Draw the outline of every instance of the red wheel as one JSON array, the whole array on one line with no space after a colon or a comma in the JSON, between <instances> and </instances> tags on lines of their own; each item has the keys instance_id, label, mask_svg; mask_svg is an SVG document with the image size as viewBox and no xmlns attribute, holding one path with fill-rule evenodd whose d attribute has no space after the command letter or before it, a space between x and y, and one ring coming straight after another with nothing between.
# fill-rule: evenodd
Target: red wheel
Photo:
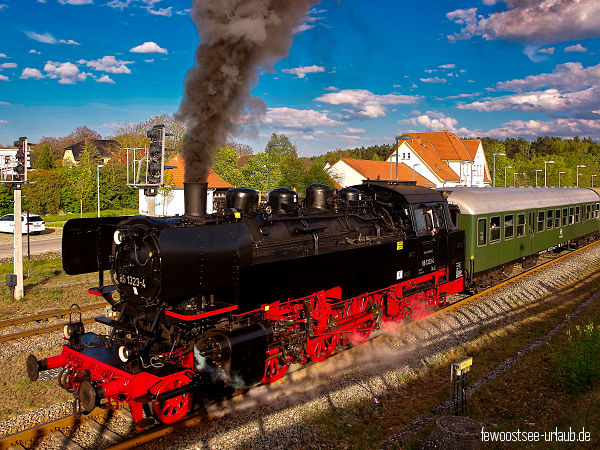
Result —
<instances>
[{"instance_id":1,"label":"red wheel","mask_svg":"<svg viewBox=\"0 0 600 450\"><path fill-rule=\"evenodd\" d=\"M174 423L180 420L189 412L192 401L192 393L187 393L160 403L155 399L152 404L154 414L159 421L166 424ZM188 377L182 374L181 376L167 380L161 385L157 394L165 393L189 383Z\"/></svg>"},{"instance_id":2,"label":"red wheel","mask_svg":"<svg viewBox=\"0 0 600 450\"><path fill-rule=\"evenodd\" d=\"M339 334L333 334L331 335L321 336L308 341L306 350L308 355L313 361L318 362L323 361L333 354L339 340Z\"/></svg>"},{"instance_id":3,"label":"red wheel","mask_svg":"<svg viewBox=\"0 0 600 450\"><path fill-rule=\"evenodd\" d=\"M278 380L285 375L289 367L289 362L291 358L285 359L282 354L278 356L267 360L265 364L265 373L261 381L264 383L272 383ZM267 352L269 356L279 353L279 349L277 348Z\"/></svg>"},{"instance_id":4,"label":"red wheel","mask_svg":"<svg viewBox=\"0 0 600 450\"><path fill-rule=\"evenodd\" d=\"M365 312L368 306L369 297L360 297L352 300L348 309L348 316L354 316L359 315ZM372 330L355 331L351 331L346 334L348 340L351 344L356 346L362 344L368 340ZM354 327L359 329L372 327L375 323L371 320L355 324L357 325Z\"/></svg>"}]
</instances>

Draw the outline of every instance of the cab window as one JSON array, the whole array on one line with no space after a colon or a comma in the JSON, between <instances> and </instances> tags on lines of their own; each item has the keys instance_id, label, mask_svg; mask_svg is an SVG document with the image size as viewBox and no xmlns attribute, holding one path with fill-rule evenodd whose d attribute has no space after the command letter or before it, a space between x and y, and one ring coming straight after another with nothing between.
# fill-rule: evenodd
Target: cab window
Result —
<instances>
[{"instance_id":1,"label":"cab window","mask_svg":"<svg viewBox=\"0 0 600 450\"><path fill-rule=\"evenodd\" d=\"M490 243L494 243L500 241L501 237L500 218L500 216L495 216L490 218Z\"/></svg>"},{"instance_id":2,"label":"cab window","mask_svg":"<svg viewBox=\"0 0 600 450\"><path fill-rule=\"evenodd\" d=\"M547 229L550 230L553 228L554 221L554 217L553 215L554 211L552 210L548 210L547 213Z\"/></svg>"},{"instance_id":3,"label":"cab window","mask_svg":"<svg viewBox=\"0 0 600 450\"><path fill-rule=\"evenodd\" d=\"M504 238L505 240L509 240L513 238L514 234L514 217L511 213L511 215L508 215L504 216Z\"/></svg>"},{"instance_id":4,"label":"cab window","mask_svg":"<svg viewBox=\"0 0 600 450\"><path fill-rule=\"evenodd\" d=\"M522 213L517 215L517 231L516 233L517 237L523 237L525 234L525 230L526 220L525 215L526 214Z\"/></svg>"},{"instance_id":5,"label":"cab window","mask_svg":"<svg viewBox=\"0 0 600 450\"><path fill-rule=\"evenodd\" d=\"M415 222L415 230L419 235L429 234L433 235L441 229L446 229L446 221L443 204L439 203L440 204L423 204L416 208L414 208Z\"/></svg>"},{"instance_id":6,"label":"cab window","mask_svg":"<svg viewBox=\"0 0 600 450\"><path fill-rule=\"evenodd\" d=\"M487 242L487 219L485 218L480 218L479 220L478 218L477 229L477 245L478 247L483 246L485 246Z\"/></svg>"}]
</instances>

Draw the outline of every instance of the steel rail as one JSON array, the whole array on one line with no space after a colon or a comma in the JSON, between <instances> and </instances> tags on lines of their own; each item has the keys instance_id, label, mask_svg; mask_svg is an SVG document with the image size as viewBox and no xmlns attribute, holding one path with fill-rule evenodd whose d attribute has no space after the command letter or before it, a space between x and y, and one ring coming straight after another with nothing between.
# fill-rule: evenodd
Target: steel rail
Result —
<instances>
[{"instance_id":1,"label":"steel rail","mask_svg":"<svg viewBox=\"0 0 600 450\"><path fill-rule=\"evenodd\" d=\"M20 332L0 335L0 343L18 339L44 333L53 332L53 331L62 330L65 325L64 323L44 327L40 327L27 330ZM82 319L82 323L85 325L95 322L96 317Z\"/></svg>"},{"instance_id":2,"label":"steel rail","mask_svg":"<svg viewBox=\"0 0 600 450\"><path fill-rule=\"evenodd\" d=\"M64 317L70 313L70 309L63 309L61 310L54 310L32 315L19 317L0 321L0 328L4 328L9 326L30 323L36 321L46 320L47 319ZM80 311L84 312L105 307L109 304L105 302L82 306Z\"/></svg>"}]
</instances>

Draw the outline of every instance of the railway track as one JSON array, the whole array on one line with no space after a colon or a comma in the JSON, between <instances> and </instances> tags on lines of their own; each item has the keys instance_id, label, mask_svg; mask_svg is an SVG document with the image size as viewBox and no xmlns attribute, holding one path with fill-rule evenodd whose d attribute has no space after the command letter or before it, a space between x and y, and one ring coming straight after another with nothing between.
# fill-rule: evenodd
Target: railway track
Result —
<instances>
[{"instance_id":1,"label":"railway track","mask_svg":"<svg viewBox=\"0 0 600 450\"><path fill-rule=\"evenodd\" d=\"M124 436L112 430L109 424L103 423L99 418L107 417L108 411L96 409L94 413L87 416L76 417L71 415L0 439L0 449L7 448L39 448L36 444L41 438L49 433L55 435L54 441L60 441L62 448L84 448L75 441L71 431L63 431L66 429L71 430L85 426L95 430L104 443L100 448L121 449L127 449L136 447L186 428L194 426L210 417L206 411L201 410L193 412L186 419L171 425L158 425L138 434L136 433L131 436ZM482 296L509 286L523 278L541 270L559 261L574 255L600 243L600 242L593 243L548 260L528 270L513 276L479 293L465 297L435 312L434 314L443 314L468 303ZM403 328L407 329L419 323L414 321ZM380 340L384 336L376 336L373 341Z\"/></svg>"},{"instance_id":2,"label":"railway track","mask_svg":"<svg viewBox=\"0 0 600 450\"><path fill-rule=\"evenodd\" d=\"M33 315L14 318L0 321L0 331L10 327L28 326L33 324L60 318L67 317L70 312L69 308L68 309L58 310L49 311ZM31 336L61 330L65 323L59 323L43 327L34 327L21 331L11 332L0 335L0 343ZM81 307L81 313L106 308L107 304L103 302ZM87 318L82 320L84 324L94 323L95 318Z\"/></svg>"}]
</instances>

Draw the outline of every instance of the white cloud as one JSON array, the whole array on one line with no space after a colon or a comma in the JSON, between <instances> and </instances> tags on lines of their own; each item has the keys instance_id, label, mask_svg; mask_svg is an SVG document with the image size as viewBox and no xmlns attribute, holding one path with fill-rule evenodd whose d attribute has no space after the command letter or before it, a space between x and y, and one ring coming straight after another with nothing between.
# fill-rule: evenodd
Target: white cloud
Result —
<instances>
[{"instance_id":1,"label":"white cloud","mask_svg":"<svg viewBox=\"0 0 600 450\"><path fill-rule=\"evenodd\" d=\"M75 5L79 5L92 4L95 2L92 0L59 0L59 3L65 5L63 4Z\"/></svg>"},{"instance_id":2,"label":"white cloud","mask_svg":"<svg viewBox=\"0 0 600 450\"><path fill-rule=\"evenodd\" d=\"M69 62L61 63L48 61L44 67L44 70L49 78L54 79L59 79L59 84L74 84L79 81L83 81L92 74L80 71L79 68L74 64Z\"/></svg>"},{"instance_id":3,"label":"white cloud","mask_svg":"<svg viewBox=\"0 0 600 450\"><path fill-rule=\"evenodd\" d=\"M577 44L565 47L564 50L566 52L577 52L584 53L588 51L588 49L584 47L579 43L577 43Z\"/></svg>"},{"instance_id":4,"label":"white cloud","mask_svg":"<svg viewBox=\"0 0 600 450\"><path fill-rule=\"evenodd\" d=\"M27 52L30 54L38 54L38 55L42 53L34 49L31 49Z\"/></svg>"},{"instance_id":5,"label":"white cloud","mask_svg":"<svg viewBox=\"0 0 600 450\"><path fill-rule=\"evenodd\" d=\"M155 10L151 8L146 8L149 13L155 15L163 16L168 17L172 16L172 7L170 6L166 8L160 8L156 10Z\"/></svg>"},{"instance_id":6,"label":"white cloud","mask_svg":"<svg viewBox=\"0 0 600 450\"><path fill-rule=\"evenodd\" d=\"M386 116L386 105L407 104L416 103L420 97L407 95L393 94L378 95L363 89L347 89L336 92L326 93L315 100L328 104L336 106L346 106L343 110L345 118L354 118L359 117L372 119Z\"/></svg>"},{"instance_id":7,"label":"white cloud","mask_svg":"<svg viewBox=\"0 0 600 450\"><path fill-rule=\"evenodd\" d=\"M144 61L148 63L152 63L156 60L153 58L151 59L145 59Z\"/></svg>"},{"instance_id":8,"label":"white cloud","mask_svg":"<svg viewBox=\"0 0 600 450\"><path fill-rule=\"evenodd\" d=\"M464 109L470 109L480 111L486 111L517 110L527 112L545 112L572 111L576 110L581 111L600 105L600 92L595 87L582 90L569 92L561 92L556 89L549 89L541 91L533 91L497 97L488 98L468 104L460 105L457 108Z\"/></svg>"},{"instance_id":9,"label":"white cloud","mask_svg":"<svg viewBox=\"0 0 600 450\"><path fill-rule=\"evenodd\" d=\"M68 40L61 39L57 42L64 44L71 45L81 45L81 44L75 41L70 39Z\"/></svg>"},{"instance_id":10,"label":"white cloud","mask_svg":"<svg viewBox=\"0 0 600 450\"><path fill-rule=\"evenodd\" d=\"M293 34L298 34L311 29L315 28L324 18L323 16L317 16L327 11L322 9L318 10L315 8L311 8L300 25L293 29Z\"/></svg>"},{"instance_id":11,"label":"white cloud","mask_svg":"<svg viewBox=\"0 0 600 450\"><path fill-rule=\"evenodd\" d=\"M0 4L0 12L4 10L4 9L8 7L8 4Z\"/></svg>"},{"instance_id":12,"label":"white cloud","mask_svg":"<svg viewBox=\"0 0 600 450\"><path fill-rule=\"evenodd\" d=\"M4 120L0 120L0 124L6 124L10 123L10 121Z\"/></svg>"},{"instance_id":13,"label":"white cloud","mask_svg":"<svg viewBox=\"0 0 600 450\"><path fill-rule=\"evenodd\" d=\"M101 78L96 79L97 82L104 83L115 84L114 80L113 80L107 75L105 74L100 77Z\"/></svg>"},{"instance_id":14,"label":"white cloud","mask_svg":"<svg viewBox=\"0 0 600 450\"><path fill-rule=\"evenodd\" d=\"M57 40L52 34L48 33L44 33L42 34L30 31L24 31L27 37L36 41L43 43L49 44L53 44L60 43L70 45L80 45L79 43L71 39L67 40L63 39Z\"/></svg>"},{"instance_id":15,"label":"white cloud","mask_svg":"<svg viewBox=\"0 0 600 450\"><path fill-rule=\"evenodd\" d=\"M0 58L7 58L7 55L3 53L0 53Z\"/></svg>"},{"instance_id":16,"label":"white cloud","mask_svg":"<svg viewBox=\"0 0 600 450\"><path fill-rule=\"evenodd\" d=\"M7 63L0 64L1 69L2 68L15 68L17 67L17 63L11 62Z\"/></svg>"},{"instance_id":17,"label":"white cloud","mask_svg":"<svg viewBox=\"0 0 600 450\"><path fill-rule=\"evenodd\" d=\"M462 127L457 129L458 120L454 118L447 116L443 113L428 111L425 113L409 119L400 120L399 123L406 125L412 125L421 127L431 131L437 131L448 130L461 135L461 136L474 137L481 134L479 130L472 130Z\"/></svg>"},{"instance_id":18,"label":"white cloud","mask_svg":"<svg viewBox=\"0 0 600 450\"><path fill-rule=\"evenodd\" d=\"M338 90L338 88L334 86L330 86L323 88L328 91L334 91Z\"/></svg>"},{"instance_id":19,"label":"white cloud","mask_svg":"<svg viewBox=\"0 0 600 450\"><path fill-rule=\"evenodd\" d=\"M596 0L506 0L507 10L494 12L486 16L478 13L477 8L459 9L447 13L446 17L462 27L460 32L448 36L448 40L468 39L474 36L480 36L487 40L498 39L521 42L534 42L540 44L595 37L600 35L600 2Z\"/></svg>"},{"instance_id":20,"label":"white cloud","mask_svg":"<svg viewBox=\"0 0 600 450\"><path fill-rule=\"evenodd\" d=\"M7 76L1 75L0 76L0 81L9 81L9 78Z\"/></svg>"},{"instance_id":21,"label":"white cloud","mask_svg":"<svg viewBox=\"0 0 600 450\"><path fill-rule=\"evenodd\" d=\"M287 73L295 74L297 78L304 78L307 73L317 73L324 72L325 68L321 66L311 65L313 66L303 66L290 69L283 69L282 72Z\"/></svg>"},{"instance_id":22,"label":"white cloud","mask_svg":"<svg viewBox=\"0 0 600 450\"><path fill-rule=\"evenodd\" d=\"M558 118L550 121L530 120L516 120L505 123L500 127L486 131L485 135L502 137L513 136L535 137L547 135L561 137L572 137L578 135L590 136L597 138L600 136L600 119Z\"/></svg>"},{"instance_id":23,"label":"white cloud","mask_svg":"<svg viewBox=\"0 0 600 450\"><path fill-rule=\"evenodd\" d=\"M130 64L134 61L125 61L117 60L115 56L109 55L97 60L93 60L89 61L83 59L78 61L77 60L78 64L83 64L96 70L99 71L118 74L121 73L130 74L131 70L125 65Z\"/></svg>"},{"instance_id":24,"label":"white cloud","mask_svg":"<svg viewBox=\"0 0 600 450\"><path fill-rule=\"evenodd\" d=\"M38 69L34 68L25 68L22 72L21 76L19 77L22 79L26 79L30 78L39 79L44 78L44 76Z\"/></svg>"},{"instance_id":25,"label":"white cloud","mask_svg":"<svg viewBox=\"0 0 600 450\"><path fill-rule=\"evenodd\" d=\"M555 48L556 47L548 47L544 48L540 48L538 51L539 53L546 54L554 54Z\"/></svg>"},{"instance_id":26,"label":"white cloud","mask_svg":"<svg viewBox=\"0 0 600 450\"><path fill-rule=\"evenodd\" d=\"M264 123L274 128L286 129L309 130L321 126L336 126L343 125L345 123L329 118L326 111L308 110L303 110L283 107L277 108L268 108Z\"/></svg>"},{"instance_id":27,"label":"white cloud","mask_svg":"<svg viewBox=\"0 0 600 450\"><path fill-rule=\"evenodd\" d=\"M167 54L168 52L166 49L162 48L154 42L150 41L139 45L130 49L129 52L136 53L156 53Z\"/></svg>"},{"instance_id":28,"label":"white cloud","mask_svg":"<svg viewBox=\"0 0 600 450\"><path fill-rule=\"evenodd\" d=\"M420 81L426 83L446 83L447 81L447 79L438 77L432 77L428 78L420 78Z\"/></svg>"},{"instance_id":29,"label":"white cloud","mask_svg":"<svg viewBox=\"0 0 600 450\"><path fill-rule=\"evenodd\" d=\"M345 129L347 133L362 134L366 133L366 130L362 128L355 128L349 127Z\"/></svg>"},{"instance_id":30,"label":"white cloud","mask_svg":"<svg viewBox=\"0 0 600 450\"><path fill-rule=\"evenodd\" d=\"M543 87L551 87L575 90L591 86L600 85L600 64L586 68L579 62L570 62L557 65L551 73L547 73L536 75L530 75L523 79L516 79L504 82L497 83L497 88L503 90L519 91L525 89L535 89Z\"/></svg>"},{"instance_id":31,"label":"white cloud","mask_svg":"<svg viewBox=\"0 0 600 450\"><path fill-rule=\"evenodd\" d=\"M442 69L453 69L457 66L454 64L445 64L443 65L437 66Z\"/></svg>"},{"instance_id":32,"label":"white cloud","mask_svg":"<svg viewBox=\"0 0 600 450\"><path fill-rule=\"evenodd\" d=\"M0 101L0 105L5 106L11 105L11 103L9 102L4 101Z\"/></svg>"},{"instance_id":33,"label":"white cloud","mask_svg":"<svg viewBox=\"0 0 600 450\"><path fill-rule=\"evenodd\" d=\"M466 93L449 96L445 97L446 100L451 100L455 99L466 98L475 97L481 95L481 93L480 92L477 92L473 93Z\"/></svg>"},{"instance_id":34,"label":"white cloud","mask_svg":"<svg viewBox=\"0 0 600 450\"><path fill-rule=\"evenodd\" d=\"M56 38L49 33L45 33L41 34L29 31L25 31L26 36L30 38L39 42L50 44L54 44L58 42L57 41Z\"/></svg>"}]
</instances>

